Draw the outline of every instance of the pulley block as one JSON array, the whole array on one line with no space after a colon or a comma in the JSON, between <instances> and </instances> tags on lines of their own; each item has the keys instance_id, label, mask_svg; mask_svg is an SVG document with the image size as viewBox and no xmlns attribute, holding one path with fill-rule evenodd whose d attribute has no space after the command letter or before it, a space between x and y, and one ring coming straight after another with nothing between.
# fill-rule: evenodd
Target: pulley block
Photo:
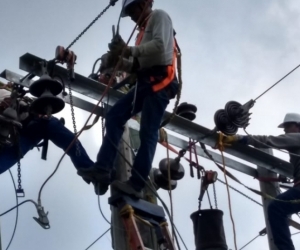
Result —
<instances>
[{"instance_id":1,"label":"pulley block","mask_svg":"<svg viewBox=\"0 0 300 250\"><path fill-rule=\"evenodd\" d=\"M170 176L171 180L179 180L183 178L185 173L185 171L183 167L180 163L180 158L178 157L174 159L168 158L170 159L166 158L160 161L159 165L159 169L164 177L167 178L168 178L168 170L170 166Z\"/></svg>"},{"instance_id":2,"label":"pulley block","mask_svg":"<svg viewBox=\"0 0 300 250\"><path fill-rule=\"evenodd\" d=\"M196 117L197 107L195 105L184 102L179 105L176 111L176 113L177 115L182 117L191 121L195 119Z\"/></svg>"}]
</instances>

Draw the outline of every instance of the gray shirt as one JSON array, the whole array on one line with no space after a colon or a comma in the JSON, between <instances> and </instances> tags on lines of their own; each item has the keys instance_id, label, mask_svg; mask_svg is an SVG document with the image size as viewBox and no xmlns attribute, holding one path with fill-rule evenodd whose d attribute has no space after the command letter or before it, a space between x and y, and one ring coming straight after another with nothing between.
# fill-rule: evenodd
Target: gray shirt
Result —
<instances>
[{"instance_id":1,"label":"gray shirt","mask_svg":"<svg viewBox=\"0 0 300 250\"><path fill-rule=\"evenodd\" d=\"M290 162L293 166L293 173L294 179L300 179L300 157L291 154L295 154L300 155L300 133L288 133L283 135L275 136L248 136L248 144L252 145L255 147L262 148L266 148L270 147L279 149L283 149L287 150L290 154ZM258 143L261 142L263 143Z\"/></svg>"},{"instance_id":2,"label":"gray shirt","mask_svg":"<svg viewBox=\"0 0 300 250\"><path fill-rule=\"evenodd\" d=\"M145 32L140 44L136 46L131 47L132 56L137 58L141 69L149 68L155 66L166 65L172 65L173 58L174 52L174 32L171 18L169 16L165 11L161 10L154 10L151 14L146 25ZM122 70L129 72L132 66L132 60L123 59Z\"/></svg>"}]
</instances>

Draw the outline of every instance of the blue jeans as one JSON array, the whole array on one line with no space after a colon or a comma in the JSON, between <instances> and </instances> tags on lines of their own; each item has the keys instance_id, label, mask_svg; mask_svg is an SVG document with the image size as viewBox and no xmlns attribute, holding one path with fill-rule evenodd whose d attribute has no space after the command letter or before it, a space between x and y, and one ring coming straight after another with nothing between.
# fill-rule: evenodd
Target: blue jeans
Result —
<instances>
[{"instance_id":1,"label":"blue jeans","mask_svg":"<svg viewBox=\"0 0 300 250\"><path fill-rule=\"evenodd\" d=\"M51 117L50 119L36 118L29 122L28 125L23 128L20 133L19 143L21 151L23 157L27 152L35 147L42 139L47 138L60 148L64 150L67 148L74 138L74 134L63 125L57 118ZM0 150L0 175L18 162L18 151L16 145L11 147L5 147ZM90 159L85 150L79 142L80 156L76 156L76 146L74 142L74 144L67 153L70 157L73 163L76 168L87 168L92 167L94 163Z\"/></svg>"},{"instance_id":2,"label":"blue jeans","mask_svg":"<svg viewBox=\"0 0 300 250\"><path fill-rule=\"evenodd\" d=\"M167 86L167 88L155 93L152 92L149 83L139 81L137 86L138 86L134 109L133 108L134 93L135 89L132 90L117 102L108 112L106 116L106 134L99 152L97 156L97 168L108 171L112 171L113 165L117 152L117 148L124 131L124 126L129 119L134 115L142 111L139 134L140 138L140 147L134 161L132 173L130 180L133 186L136 190L140 190L145 186L144 182L147 178L151 169L158 139L158 131L166 108L169 103L170 93L176 94L178 89L178 84L175 80Z\"/></svg>"},{"instance_id":3,"label":"blue jeans","mask_svg":"<svg viewBox=\"0 0 300 250\"><path fill-rule=\"evenodd\" d=\"M291 234L289 228L288 216L292 214L300 212L300 203L295 204L282 202L278 201L272 201L268 208L268 213L269 221L273 236L274 242L278 249L279 250L295 250L291 237ZM283 193L277 196L277 199L284 200L300 200L300 187L294 187Z\"/></svg>"}]
</instances>

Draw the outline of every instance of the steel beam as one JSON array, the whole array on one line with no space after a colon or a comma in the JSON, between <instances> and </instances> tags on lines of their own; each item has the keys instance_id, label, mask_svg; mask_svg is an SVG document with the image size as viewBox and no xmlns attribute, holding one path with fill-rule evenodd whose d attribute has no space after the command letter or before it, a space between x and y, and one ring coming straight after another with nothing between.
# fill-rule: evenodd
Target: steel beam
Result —
<instances>
[{"instance_id":1,"label":"steel beam","mask_svg":"<svg viewBox=\"0 0 300 250\"><path fill-rule=\"evenodd\" d=\"M225 162L227 166L250 176L254 178L258 176L256 169L234 160L227 157L225 157ZM25 87L29 87L32 81L23 81L21 84L19 80L23 78L23 76L8 70L4 70L0 75L3 78L9 81L13 81L22 85ZM88 112L92 111L95 105L87 101L81 99L77 97L73 96L74 106L82 109ZM168 134L168 140L169 144L179 148L186 148L188 144L188 141L178 138L172 135ZM217 163L222 164L222 159L221 155L214 152L210 150L208 151L213 157ZM132 130L137 131L139 130L139 125L135 120L130 120L128 125ZM199 156L209 159L209 158L203 151L200 146L196 146L196 151ZM103 116L103 108L97 107L95 114L98 115ZM68 97L65 97L65 102L69 103Z\"/></svg>"},{"instance_id":2,"label":"steel beam","mask_svg":"<svg viewBox=\"0 0 300 250\"><path fill-rule=\"evenodd\" d=\"M254 164L273 171L288 177L292 177L292 167L290 163L265 153L257 149L248 146L240 145L236 145L231 147L226 147L225 152ZM196 140L200 140L203 136L208 134L211 130L183 118L175 116L170 123L165 126L166 128L189 138ZM99 99L107 86L78 74L76 74L76 78L72 85L72 89L77 92L94 99L99 100ZM45 60L28 53L20 57L20 69L29 72L33 72L35 75L42 76L42 69L39 62ZM123 95L121 92L110 90L109 93L108 104L113 105ZM67 70L57 65L54 68L54 74L59 74L67 82ZM215 134L204 139L203 142L208 145L213 147L215 144L218 136ZM167 117L170 115L167 111L164 116Z\"/></svg>"}]
</instances>

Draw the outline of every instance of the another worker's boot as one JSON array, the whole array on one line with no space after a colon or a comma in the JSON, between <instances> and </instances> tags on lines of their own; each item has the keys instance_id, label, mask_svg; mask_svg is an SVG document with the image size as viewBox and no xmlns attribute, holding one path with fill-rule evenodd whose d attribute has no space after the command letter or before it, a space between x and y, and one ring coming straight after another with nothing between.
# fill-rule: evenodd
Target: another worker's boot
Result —
<instances>
[{"instance_id":1,"label":"another worker's boot","mask_svg":"<svg viewBox=\"0 0 300 250\"><path fill-rule=\"evenodd\" d=\"M109 185L111 182L111 171L107 169L103 168L102 169L99 165L95 164L93 167L89 168L82 168L78 169L77 174L81 176L85 181L89 181L98 182L104 185L104 184Z\"/></svg>"},{"instance_id":2,"label":"another worker's boot","mask_svg":"<svg viewBox=\"0 0 300 250\"><path fill-rule=\"evenodd\" d=\"M118 180L112 183L111 186L115 188L119 191L124 193L132 195L138 198L142 198L142 191L140 190L136 190L133 186L130 180L126 181L127 182L122 182Z\"/></svg>"}]
</instances>

